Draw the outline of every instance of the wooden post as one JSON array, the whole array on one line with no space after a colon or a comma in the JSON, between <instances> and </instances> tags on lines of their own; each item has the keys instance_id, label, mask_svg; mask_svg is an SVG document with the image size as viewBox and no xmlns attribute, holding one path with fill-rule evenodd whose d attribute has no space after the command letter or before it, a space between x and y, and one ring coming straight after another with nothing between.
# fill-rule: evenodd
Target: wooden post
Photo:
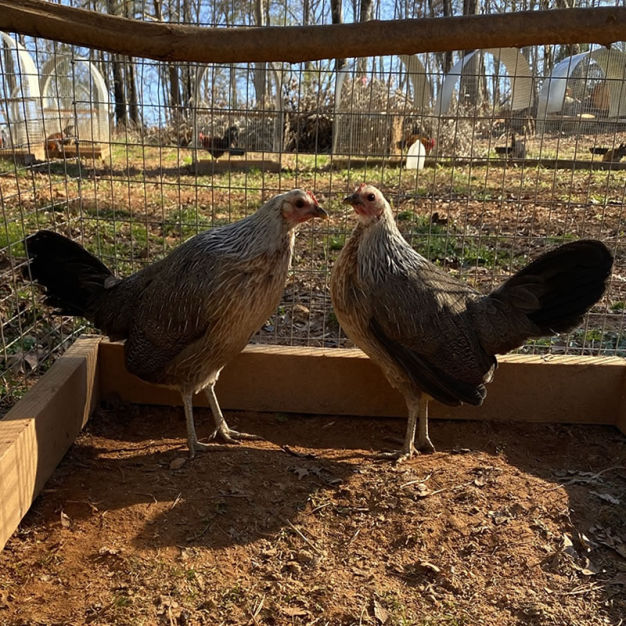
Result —
<instances>
[{"instance_id":1,"label":"wooden post","mask_svg":"<svg viewBox=\"0 0 626 626\"><path fill-rule=\"evenodd\" d=\"M0 550L15 530L37 495L81 430L98 398L98 388L96 378L98 345L101 337L85 337L77 340L25 396L0 421Z\"/></svg>"}]
</instances>

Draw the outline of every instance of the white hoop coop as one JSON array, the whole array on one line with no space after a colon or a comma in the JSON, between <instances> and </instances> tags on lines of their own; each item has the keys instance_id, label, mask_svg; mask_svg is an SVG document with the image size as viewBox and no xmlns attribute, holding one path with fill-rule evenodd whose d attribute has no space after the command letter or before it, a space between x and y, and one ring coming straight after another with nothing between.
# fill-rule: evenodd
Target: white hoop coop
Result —
<instances>
[{"instance_id":1,"label":"white hoop coop","mask_svg":"<svg viewBox=\"0 0 626 626\"><path fill-rule=\"evenodd\" d=\"M43 155L42 147L44 137L40 101L39 76L31 55L22 45L4 32L0 32L0 38L4 54L0 56L0 127L2 135L0 150L4 155L12 155L16 153L31 153L40 159Z\"/></svg>"},{"instance_id":2,"label":"white hoop coop","mask_svg":"<svg viewBox=\"0 0 626 626\"><path fill-rule=\"evenodd\" d=\"M46 138L65 133L68 127L72 128L72 142L64 147L63 154L52 154L49 156L75 156L90 155L102 158L110 153L110 123L108 90L102 75L95 65L86 59L67 54L55 54L43 65L40 81L40 89L43 106L43 125Z\"/></svg>"},{"instance_id":3,"label":"white hoop coop","mask_svg":"<svg viewBox=\"0 0 626 626\"><path fill-rule=\"evenodd\" d=\"M555 65L551 74L545 81L538 95L537 128L539 132L561 128L569 122L582 122L585 126L580 130L591 130L599 123L626 122L626 90L623 85L626 74L626 54L619 50L601 48L567 57Z\"/></svg>"}]
</instances>

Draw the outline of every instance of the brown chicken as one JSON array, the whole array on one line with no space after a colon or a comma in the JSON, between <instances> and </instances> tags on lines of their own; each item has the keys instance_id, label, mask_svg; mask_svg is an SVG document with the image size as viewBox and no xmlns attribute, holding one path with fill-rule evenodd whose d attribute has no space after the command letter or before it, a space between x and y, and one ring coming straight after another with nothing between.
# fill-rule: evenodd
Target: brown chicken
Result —
<instances>
[{"instance_id":1,"label":"brown chicken","mask_svg":"<svg viewBox=\"0 0 626 626\"><path fill-rule=\"evenodd\" d=\"M434 148L436 144L435 140L433 138L417 133L410 133L405 135L403 139L397 143L397 147L404 151L412 146L415 142L420 141L425 150L425 154L429 155Z\"/></svg>"},{"instance_id":2,"label":"brown chicken","mask_svg":"<svg viewBox=\"0 0 626 626\"><path fill-rule=\"evenodd\" d=\"M402 460L415 454L414 440L418 421L418 449L425 451L435 450L428 435L428 400L433 398L447 405L481 404L486 395L485 384L491 380L497 363L495 356L520 346L526 339L568 331L579 324L585 312L603 295L613 259L605 245L598 241L583 240L565 244L540 256L490 294L483 295L441 270L410 247L397 228L391 208L379 190L369 185L362 185L344 201L351 204L358 215L358 224L342 250L331 274L331 296L337 319L349 337L380 366L391 384L403 394L408 407L409 418L403 449L393 456Z\"/></svg>"},{"instance_id":3,"label":"brown chicken","mask_svg":"<svg viewBox=\"0 0 626 626\"><path fill-rule=\"evenodd\" d=\"M74 124L68 124L61 132L53 133L46 138L46 151L49 156L56 156L63 153L63 146L69 145L77 140L74 131Z\"/></svg>"},{"instance_id":4,"label":"brown chicken","mask_svg":"<svg viewBox=\"0 0 626 626\"><path fill-rule=\"evenodd\" d=\"M125 340L124 352L127 370L146 381L176 387L183 398L190 455L209 446L198 441L193 420L192 396L204 389L211 408L216 428L213 434L229 442L251 436L231 430L224 419L213 388L224 365L242 350L253 333L257 331L277 307L283 290L291 260L296 226L310 219L327 216L312 194L296 189L272 198L255 213L240 221L200 233L173 250L167 257L124 279L117 278L95 257L73 241L51 231L40 231L26 240L31 276L46 288L46 301L64 315L80 315L91 321L113 340Z\"/></svg>"},{"instance_id":5,"label":"brown chicken","mask_svg":"<svg viewBox=\"0 0 626 626\"><path fill-rule=\"evenodd\" d=\"M198 139L203 148L209 152L213 158L218 159L226 152L232 155L236 155L240 156L245 154L244 150L236 147L239 137L239 130L235 125L227 128L223 137L206 135L201 132L198 135Z\"/></svg>"}]
</instances>

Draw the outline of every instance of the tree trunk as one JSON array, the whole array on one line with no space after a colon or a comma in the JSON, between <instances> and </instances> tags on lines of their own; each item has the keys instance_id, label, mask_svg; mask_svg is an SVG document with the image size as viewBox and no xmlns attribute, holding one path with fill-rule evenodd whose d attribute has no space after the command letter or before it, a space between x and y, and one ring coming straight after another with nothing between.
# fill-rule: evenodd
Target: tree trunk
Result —
<instances>
[{"instance_id":1,"label":"tree trunk","mask_svg":"<svg viewBox=\"0 0 626 626\"><path fill-rule=\"evenodd\" d=\"M183 83L182 96L182 108L181 112L182 116L186 118L189 110L189 104L192 100L194 91L191 65L187 63L182 66L182 79ZM182 9L184 22L188 24L192 23L191 9L189 0L183 0L183 5Z\"/></svg>"},{"instance_id":2,"label":"tree trunk","mask_svg":"<svg viewBox=\"0 0 626 626\"><path fill-rule=\"evenodd\" d=\"M453 64L453 51L445 51L443 59L443 69L444 75L448 74L452 68ZM453 13L452 6L452 0L443 0L443 5L442 3L444 17L452 17Z\"/></svg>"},{"instance_id":3,"label":"tree trunk","mask_svg":"<svg viewBox=\"0 0 626 626\"><path fill-rule=\"evenodd\" d=\"M482 53L477 53L473 57L465 66L461 76L459 92L460 104L475 108L479 106L481 102L481 82L480 69L482 65ZM478 0L463 0L463 15L474 15L478 13L479 5ZM466 50L463 54L469 54L472 50Z\"/></svg>"},{"instance_id":4,"label":"tree trunk","mask_svg":"<svg viewBox=\"0 0 626 626\"><path fill-rule=\"evenodd\" d=\"M13 92L17 86L17 82L16 75L11 48L3 41L4 69L3 80L6 81L7 91L8 97L12 97Z\"/></svg>"},{"instance_id":5,"label":"tree trunk","mask_svg":"<svg viewBox=\"0 0 626 626\"><path fill-rule=\"evenodd\" d=\"M265 98L267 90L267 79L266 62L258 62L253 65L255 66L253 83L255 90L257 105L260 106L264 106ZM266 13L265 0L255 0L254 9L255 24L260 27L266 25Z\"/></svg>"},{"instance_id":6,"label":"tree trunk","mask_svg":"<svg viewBox=\"0 0 626 626\"><path fill-rule=\"evenodd\" d=\"M372 0L361 0L360 8L359 13L359 22L363 23L370 19L370 15L372 4ZM360 57L357 61L357 74L364 74L367 69L367 57Z\"/></svg>"},{"instance_id":7,"label":"tree trunk","mask_svg":"<svg viewBox=\"0 0 626 626\"><path fill-rule=\"evenodd\" d=\"M111 64L113 80L113 85L114 107L116 125L119 127L128 125L128 121L126 101L126 96L124 86L124 80L121 56L118 54L111 54ZM109 14L114 15L120 15L119 7L116 0L107 0L107 9Z\"/></svg>"},{"instance_id":8,"label":"tree trunk","mask_svg":"<svg viewBox=\"0 0 626 626\"><path fill-rule=\"evenodd\" d=\"M163 77L164 81L169 87L168 93L166 92L169 98L169 104L167 98L165 101L169 106L169 110L171 111L172 121L177 121L179 114L181 101L179 79L178 70L175 63L167 63L167 81L165 76ZM162 0L153 0L155 19L160 22L163 22L162 4Z\"/></svg>"},{"instance_id":9,"label":"tree trunk","mask_svg":"<svg viewBox=\"0 0 626 626\"><path fill-rule=\"evenodd\" d=\"M331 0L331 14L332 24L339 24L343 23L342 4L342 0ZM335 66L336 72L340 70L346 65L346 60L342 58L336 58L335 61Z\"/></svg>"},{"instance_id":10,"label":"tree trunk","mask_svg":"<svg viewBox=\"0 0 626 626\"><path fill-rule=\"evenodd\" d=\"M126 66L126 80L128 99L129 121L138 129L141 125L141 120L136 83L134 62L132 57L129 57Z\"/></svg>"}]
</instances>

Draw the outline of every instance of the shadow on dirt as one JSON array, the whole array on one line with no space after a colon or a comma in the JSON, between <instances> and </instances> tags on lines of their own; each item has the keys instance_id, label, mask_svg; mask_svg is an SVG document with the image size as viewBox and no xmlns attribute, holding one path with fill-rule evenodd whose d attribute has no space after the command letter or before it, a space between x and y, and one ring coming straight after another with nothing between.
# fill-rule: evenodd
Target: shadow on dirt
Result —
<instances>
[{"instance_id":1,"label":"shadow on dirt","mask_svg":"<svg viewBox=\"0 0 626 626\"><path fill-rule=\"evenodd\" d=\"M115 518L114 526L138 550L201 548L238 550L260 539L276 540L327 506L329 533L345 532L344 524L390 524L384 537L390 557L388 572L411 587L420 587L438 573L419 560L393 566L393 554L407 552L406 543L423 533L432 533L430 542L468 556L493 544L492 568L503 568L498 551L517 546L513 563L536 577L538 567L546 577L569 577L574 593L601 592L607 616L618 616L624 606L622 600L626 518L623 502L626 476L626 438L614 428L604 427L450 421L432 421L431 436L439 451L398 466L376 459L375 452L395 447L404 430L404 420L228 413L230 427L262 435L266 441L231 445L215 444L215 449L187 461L182 408L124 406L111 411L100 409L54 475L50 492L24 523L57 524L59 506L70 519L97 527L106 528L108 519ZM209 410L198 409L196 422L200 438L212 429ZM522 602L518 619L534 624L527 614ZM424 482L429 486L425 492L406 490ZM340 541L349 555L349 535Z\"/></svg>"}]
</instances>

